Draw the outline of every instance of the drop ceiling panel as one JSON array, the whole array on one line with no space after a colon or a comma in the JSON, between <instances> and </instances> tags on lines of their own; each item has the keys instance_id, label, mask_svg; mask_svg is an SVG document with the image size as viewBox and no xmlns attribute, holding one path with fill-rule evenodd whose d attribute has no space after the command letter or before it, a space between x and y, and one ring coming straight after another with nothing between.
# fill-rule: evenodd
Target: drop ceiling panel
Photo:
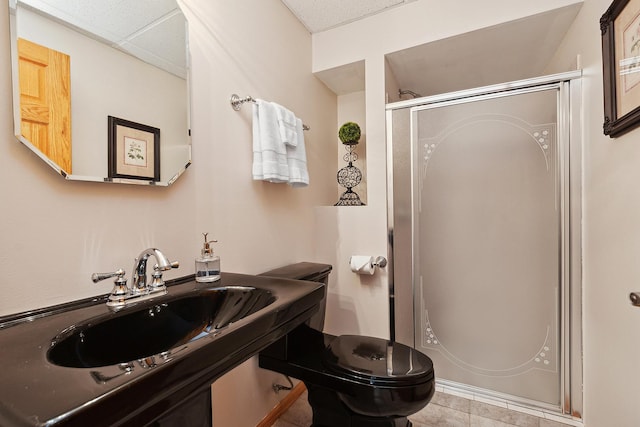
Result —
<instances>
[{"instance_id":1,"label":"drop ceiling panel","mask_svg":"<svg viewBox=\"0 0 640 427\"><path fill-rule=\"evenodd\" d=\"M28 0L24 2L29 4L79 28L102 36L109 41L122 40L139 31L150 23L155 21L177 8L176 0L102 0L98 2L88 2L84 0Z\"/></svg>"},{"instance_id":2,"label":"drop ceiling panel","mask_svg":"<svg viewBox=\"0 0 640 427\"><path fill-rule=\"evenodd\" d=\"M186 70L186 32L185 19L180 11L174 11L148 27L128 38L126 42L122 43L121 47L147 62L151 63L178 75L185 77L184 70Z\"/></svg>"},{"instance_id":3,"label":"drop ceiling panel","mask_svg":"<svg viewBox=\"0 0 640 427\"><path fill-rule=\"evenodd\" d=\"M311 33L319 32L363 18L383 11L389 8L405 4L416 0L282 0L284 4L288 7Z\"/></svg>"},{"instance_id":4,"label":"drop ceiling panel","mask_svg":"<svg viewBox=\"0 0 640 427\"><path fill-rule=\"evenodd\" d=\"M20 0L20 2L38 11L70 25L85 34L119 48L151 64L182 77L186 76L186 33L185 18L175 0L105 0L89 2L85 0Z\"/></svg>"}]
</instances>

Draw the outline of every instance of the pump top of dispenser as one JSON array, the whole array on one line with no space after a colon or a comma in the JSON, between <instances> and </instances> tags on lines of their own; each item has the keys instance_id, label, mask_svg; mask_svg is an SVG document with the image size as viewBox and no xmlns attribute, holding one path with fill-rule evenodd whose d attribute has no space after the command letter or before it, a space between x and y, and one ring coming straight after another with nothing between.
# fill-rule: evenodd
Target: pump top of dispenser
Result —
<instances>
[{"instance_id":1,"label":"pump top of dispenser","mask_svg":"<svg viewBox=\"0 0 640 427\"><path fill-rule=\"evenodd\" d=\"M201 252L201 257L195 259L195 280L198 282L210 282L220 280L221 276L220 271L220 260L219 256L213 254L211 243L217 242L217 240L207 240L208 233L203 233L204 239L204 243Z\"/></svg>"},{"instance_id":2,"label":"pump top of dispenser","mask_svg":"<svg viewBox=\"0 0 640 427\"><path fill-rule=\"evenodd\" d=\"M207 239L208 233L202 233L204 237L204 243L201 252L202 257L208 258L213 256L213 250L211 246L211 243L216 243L217 241L218 240L214 240L208 241Z\"/></svg>"}]
</instances>

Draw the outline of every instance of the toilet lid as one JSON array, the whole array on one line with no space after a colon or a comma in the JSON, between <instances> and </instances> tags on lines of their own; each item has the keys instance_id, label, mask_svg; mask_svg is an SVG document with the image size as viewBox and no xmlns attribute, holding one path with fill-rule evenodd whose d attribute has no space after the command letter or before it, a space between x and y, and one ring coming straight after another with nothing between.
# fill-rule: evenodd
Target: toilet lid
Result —
<instances>
[{"instance_id":1,"label":"toilet lid","mask_svg":"<svg viewBox=\"0 0 640 427\"><path fill-rule=\"evenodd\" d=\"M365 380L370 383L383 385L416 384L433 379L433 365L431 359L422 353L408 346L388 340L371 337L352 335L344 335L336 338L326 347L324 361L327 368L336 371L353 378Z\"/></svg>"}]
</instances>

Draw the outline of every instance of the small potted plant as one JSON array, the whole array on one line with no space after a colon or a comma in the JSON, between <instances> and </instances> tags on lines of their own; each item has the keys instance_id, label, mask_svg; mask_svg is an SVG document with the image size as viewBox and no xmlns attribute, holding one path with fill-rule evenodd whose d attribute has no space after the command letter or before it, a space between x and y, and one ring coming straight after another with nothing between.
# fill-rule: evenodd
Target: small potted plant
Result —
<instances>
[{"instance_id":1,"label":"small potted plant","mask_svg":"<svg viewBox=\"0 0 640 427\"><path fill-rule=\"evenodd\" d=\"M343 144L348 145L357 145L361 136L361 130L358 124L353 122L345 122L340 128L338 134L339 138Z\"/></svg>"},{"instance_id":2,"label":"small potted plant","mask_svg":"<svg viewBox=\"0 0 640 427\"><path fill-rule=\"evenodd\" d=\"M346 189L335 206L360 206L364 205L357 193L351 189L361 183L362 177L362 171L352 164L357 160L358 156L355 152L355 145L357 145L361 136L361 130L358 124L351 122L346 122L340 128L338 134L340 140L345 146L347 153L343 158L349 164L338 171L337 176L338 184Z\"/></svg>"}]
</instances>

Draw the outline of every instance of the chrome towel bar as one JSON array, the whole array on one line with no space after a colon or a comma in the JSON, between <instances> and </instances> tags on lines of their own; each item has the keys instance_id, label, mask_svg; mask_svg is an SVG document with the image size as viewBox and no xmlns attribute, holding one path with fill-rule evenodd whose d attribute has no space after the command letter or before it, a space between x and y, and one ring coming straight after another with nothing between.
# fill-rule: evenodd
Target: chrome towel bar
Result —
<instances>
[{"instance_id":1,"label":"chrome towel bar","mask_svg":"<svg viewBox=\"0 0 640 427\"><path fill-rule=\"evenodd\" d=\"M239 111L242 105L243 104L249 102L255 103L256 101L253 97L249 96L243 97L245 98L241 98L236 94L232 94L230 99L230 103L234 111ZM303 130L307 131L311 129L307 124L303 124Z\"/></svg>"}]
</instances>

